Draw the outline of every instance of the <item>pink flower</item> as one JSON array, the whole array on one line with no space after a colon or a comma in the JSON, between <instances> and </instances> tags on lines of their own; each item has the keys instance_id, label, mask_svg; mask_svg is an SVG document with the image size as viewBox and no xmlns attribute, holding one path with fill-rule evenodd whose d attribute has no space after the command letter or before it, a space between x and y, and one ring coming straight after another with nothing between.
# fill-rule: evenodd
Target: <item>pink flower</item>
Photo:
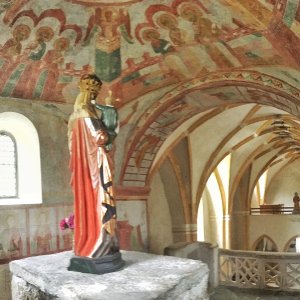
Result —
<instances>
[{"instance_id":1,"label":"pink flower","mask_svg":"<svg viewBox=\"0 0 300 300\"><path fill-rule=\"evenodd\" d=\"M64 229L68 228L68 225L65 218L61 220L60 223L60 229L62 230L66 230Z\"/></svg>"},{"instance_id":2,"label":"pink flower","mask_svg":"<svg viewBox=\"0 0 300 300\"><path fill-rule=\"evenodd\" d=\"M64 230L68 228L72 230L74 229L74 214L71 214L68 218L64 218L61 220L59 225L61 230Z\"/></svg>"},{"instance_id":3,"label":"pink flower","mask_svg":"<svg viewBox=\"0 0 300 300\"><path fill-rule=\"evenodd\" d=\"M74 214L71 214L68 219L68 226L70 229L74 229Z\"/></svg>"}]
</instances>

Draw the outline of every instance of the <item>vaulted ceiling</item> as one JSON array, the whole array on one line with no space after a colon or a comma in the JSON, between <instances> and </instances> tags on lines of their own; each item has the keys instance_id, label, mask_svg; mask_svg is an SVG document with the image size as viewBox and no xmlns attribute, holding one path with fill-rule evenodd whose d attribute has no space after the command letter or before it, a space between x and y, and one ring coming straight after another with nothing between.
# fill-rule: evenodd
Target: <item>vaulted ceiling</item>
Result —
<instances>
[{"instance_id":1,"label":"vaulted ceiling","mask_svg":"<svg viewBox=\"0 0 300 300\"><path fill-rule=\"evenodd\" d=\"M228 116L224 111L233 111L230 116L231 132L218 128L215 136L209 131L203 131L201 135L203 139L215 140L215 148L208 151L221 156L221 145L231 144L225 152L242 149L243 162L251 158L258 162L258 174L269 166L281 163L288 164L299 157L300 138L298 133L299 125L300 75L300 5L298 0L167 0L163 1L145 0L120 1L100 0L1 0L0 5L0 96L5 99L14 98L64 107L65 112L70 112L77 92L77 84L81 74L94 71L104 82L99 100L106 95L109 88L121 100L118 104L124 138L118 142L127 150L119 167L119 181L129 185L138 177L132 177L130 171L135 168L137 176L142 179L140 185L147 185L152 163L160 149L178 128L193 128L200 127L210 120L211 129L216 124L226 124ZM218 159L214 158L207 167L210 171ZM146 169L141 170L141 165L147 165ZM242 108L237 114L235 107Z\"/></svg>"}]
</instances>

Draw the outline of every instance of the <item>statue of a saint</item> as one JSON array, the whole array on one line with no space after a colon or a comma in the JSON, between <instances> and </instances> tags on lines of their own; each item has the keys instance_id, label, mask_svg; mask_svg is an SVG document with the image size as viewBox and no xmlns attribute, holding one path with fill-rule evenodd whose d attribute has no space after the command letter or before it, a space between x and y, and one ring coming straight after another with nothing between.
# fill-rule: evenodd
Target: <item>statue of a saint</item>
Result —
<instances>
[{"instance_id":1,"label":"statue of a saint","mask_svg":"<svg viewBox=\"0 0 300 300\"><path fill-rule=\"evenodd\" d=\"M71 258L71 263L68 269L76 271L99 274L114 271L123 266L124 262L121 258L117 233L116 213L116 209L113 191L111 171L107 155L107 149L105 149L109 140L109 134L101 117L98 117L95 107L91 102L97 96L102 84L101 80L94 74L88 74L81 77L79 88L80 92L76 99L74 110L69 120L69 145L71 158L70 165L72 174L71 183L74 195L74 249L75 257Z\"/></svg>"},{"instance_id":2,"label":"statue of a saint","mask_svg":"<svg viewBox=\"0 0 300 300\"><path fill-rule=\"evenodd\" d=\"M299 214L300 212L300 208L299 204L300 202L300 198L297 192L295 192L293 199L294 206L293 213L295 214Z\"/></svg>"}]
</instances>

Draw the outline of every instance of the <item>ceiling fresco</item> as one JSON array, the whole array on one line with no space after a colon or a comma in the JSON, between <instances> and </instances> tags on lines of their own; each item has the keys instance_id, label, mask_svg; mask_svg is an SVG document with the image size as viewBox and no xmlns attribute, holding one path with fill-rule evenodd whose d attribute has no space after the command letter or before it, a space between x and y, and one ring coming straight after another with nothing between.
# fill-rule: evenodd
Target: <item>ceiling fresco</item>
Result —
<instances>
[{"instance_id":1,"label":"ceiling fresco","mask_svg":"<svg viewBox=\"0 0 300 300\"><path fill-rule=\"evenodd\" d=\"M226 120L221 118L223 111L232 111L231 121L236 129L226 137L223 129L218 129L216 144L226 146L226 140L241 152L248 144L250 151L244 151L244 161L255 164L256 158L254 152L261 157L274 152L274 160L279 151L285 151L286 139L281 139L277 152L272 148L276 143L277 134L270 132L262 134L264 128L268 128L277 114L300 116L299 106L300 94L300 0L116 0L0 0L0 96L8 101L12 98L51 103L47 105L71 107L78 92L77 85L80 77L87 72L95 72L104 82L99 102L109 89L122 101L118 102L123 136L119 140L117 174L120 185L142 187L149 185L153 164L161 148L178 128L195 117L196 121L186 135L191 135L196 127L214 119L223 124ZM255 132L262 142L255 148L251 135L240 138L242 127L252 128L247 117L242 122L233 113L241 107L241 111L249 113L263 129ZM228 146L224 151L219 149L213 151L219 159L233 149ZM217 161L208 159L207 168L210 172L216 167ZM300 146L300 138L293 132L289 138ZM294 147L288 147L288 153L283 155L288 162ZM208 140L216 137L203 131L202 136ZM300 128L288 119L291 127ZM207 179L208 173L200 177ZM204 185L197 190L203 191ZM261 112L263 119L258 119Z\"/></svg>"},{"instance_id":2,"label":"ceiling fresco","mask_svg":"<svg viewBox=\"0 0 300 300\"><path fill-rule=\"evenodd\" d=\"M217 72L244 69L258 70L263 73L271 74L274 67L278 78L299 87L297 76L300 62L299 24L300 18L299 0L244 0L240 1L226 0L214 1L210 0L124 1L67 0L63 1L23 0L1 0L0 5L0 24L2 29L0 35L0 96L72 103L77 92L76 86L79 78L83 73L95 71L105 83L104 89L109 88L126 103L146 93L168 85Z\"/></svg>"}]
</instances>

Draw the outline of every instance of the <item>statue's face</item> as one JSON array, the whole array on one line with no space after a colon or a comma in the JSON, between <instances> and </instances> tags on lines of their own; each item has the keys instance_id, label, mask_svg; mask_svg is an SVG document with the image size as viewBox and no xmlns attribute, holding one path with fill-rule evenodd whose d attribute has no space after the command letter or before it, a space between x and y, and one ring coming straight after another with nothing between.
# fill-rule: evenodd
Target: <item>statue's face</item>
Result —
<instances>
[{"instance_id":1,"label":"statue's face","mask_svg":"<svg viewBox=\"0 0 300 300\"><path fill-rule=\"evenodd\" d=\"M99 91L91 90L90 93L90 100L95 100L97 98L98 92Z\"/></svg>"}]
</instances>

